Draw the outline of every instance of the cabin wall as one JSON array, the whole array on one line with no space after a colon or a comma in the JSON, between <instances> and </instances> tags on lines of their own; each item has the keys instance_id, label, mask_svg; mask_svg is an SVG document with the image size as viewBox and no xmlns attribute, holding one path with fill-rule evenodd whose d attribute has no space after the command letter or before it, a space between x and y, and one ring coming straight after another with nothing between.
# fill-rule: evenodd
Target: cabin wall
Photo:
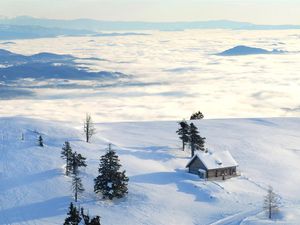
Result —
<instances>
[{"instance_id":1,"label":"cabin wall","mask_svg":"<svg viewBox=\"0 0 300 225\"><path fill-rule=\"evenodd\" d=\"M196 157L195 158L191 163L189 167L189 172L195 174L199 175L199 169L201 169L207 171L206 167L204 165L199 159L200 158Z\"/></svg>"},{"instance_id":2,"label":"cabin wall","mask_svg":"<svg viewBox=\"0 0 300 225\"><path fill-rule=\"evenodd\" d=\"M222 177L224 173L225 176L232 176L236 175L236 167L230 167L228 168L216 169L208 170L207 174L207 178L220 177Z\"/></svg>"}]
</instances>

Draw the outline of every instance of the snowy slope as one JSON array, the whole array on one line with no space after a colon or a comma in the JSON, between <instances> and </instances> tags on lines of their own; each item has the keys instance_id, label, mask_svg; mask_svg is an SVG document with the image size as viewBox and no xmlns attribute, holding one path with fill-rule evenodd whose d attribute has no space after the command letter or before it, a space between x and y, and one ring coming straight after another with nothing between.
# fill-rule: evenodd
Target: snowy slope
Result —
<instances>
[{"instance_id":1,"label":"snowy slope","mask_svg":"<svg viewBox=\"0 0 300 225\"><path fill-rule=\"evenodd\" d=\"M81 171L86 191L80 198L80 204L89 210L90 214L101 215L103 225L113 225L153 224L157 225L178 224L195 224L199 225L212 224L273 224L265 220L261 209L263 196L268 185L272 185L282 198L283 208L276 224L296 224L300 219L300 179L297 179L300 167L300 118L245 119L206 120L196 122L203 136L207 137L207 147L215 151L229 150L239 164L242 176L225 181L211 182L201 182L197 176L186 173L185 166L189 159L189 153L180 151L181 144L176 135L177 125L176 121L164 122L104 123L96 125L97 133L90 144L85 143L80 124L70 124L16 117L0 118L0 224L62 224L65 217L68 205L72 198L70 186L70 178L64 176L63 171L64 162L60 158L61 147L65 140L70 141L73 149L87 157L88 167ZM113 144L130 179L129 186L129 194L126 198L113 202L103 201L93 193L93 179L97 174L99 158L105 151L108 142ZM42 133L46 145L43 149L36 145L37 132ZM25 135L25 141L20 140L22 131Z\"/></svg>"}]
</instances>

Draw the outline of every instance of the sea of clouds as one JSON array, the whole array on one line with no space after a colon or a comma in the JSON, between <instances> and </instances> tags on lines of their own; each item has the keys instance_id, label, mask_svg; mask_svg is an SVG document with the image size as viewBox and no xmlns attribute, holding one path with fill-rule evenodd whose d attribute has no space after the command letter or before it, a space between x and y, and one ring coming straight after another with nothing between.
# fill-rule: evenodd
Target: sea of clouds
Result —
<instances>
[{"instance_id":1,"label":"sea of clouds","mask_svg":"<svg viewBox=\"0 0 300 225\"><path fill-rule=\"evenodd\" d=\"M300 116L300 33L296 30L249 31L233 30L188 30L186 31L148 31L149 35L86 37L63 37L13 41L9 44L4 42L0 44L0 48L24 55L30 55L42 52L49 52L59 54L70 54L79 58L91 58L83 62L78 58L77 63L81 63L91 71L104 71L119 72L129 75L128 79L105 83L90 81L78 81L79 86L71 88L65 88L52 86L18 91L28 91L33 92L25 97L19 95L8 98L9 92L0 92L0 115L5 116L17 115L38 117L47 119L75 121L79 122L83 120L85 113L91 113L95 121L177 120L188 118L192 112L201 110L207 118ZM243 45L261 48L268 50L277 49L288 53L272 55L220 56L215 54L238 45Z\"/></svg>"}]
</instances>

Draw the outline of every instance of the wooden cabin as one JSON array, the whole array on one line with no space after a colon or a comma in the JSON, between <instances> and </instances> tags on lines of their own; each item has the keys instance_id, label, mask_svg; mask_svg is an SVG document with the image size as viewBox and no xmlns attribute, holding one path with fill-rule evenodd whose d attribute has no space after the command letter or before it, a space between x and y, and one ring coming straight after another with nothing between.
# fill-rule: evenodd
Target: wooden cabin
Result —
<instances>
[{"instance_id":1,"label":"wooden cabin","mask_svg":"<svg viewBox=\"0 0 300 225\"><path fill-rule=\"evenodd\" d=\"M237 170L238 164L234 159L230 153L229 151L221 151L219 152L213 152L215 153L210 152L204 153L206 152L197 152L192 158L189 162L186 167L188 168L189 172L194 174L199 175L200 178L205 179L222 179L224 180L231 177L237 176Z\"/></svg>"}]
</instances>

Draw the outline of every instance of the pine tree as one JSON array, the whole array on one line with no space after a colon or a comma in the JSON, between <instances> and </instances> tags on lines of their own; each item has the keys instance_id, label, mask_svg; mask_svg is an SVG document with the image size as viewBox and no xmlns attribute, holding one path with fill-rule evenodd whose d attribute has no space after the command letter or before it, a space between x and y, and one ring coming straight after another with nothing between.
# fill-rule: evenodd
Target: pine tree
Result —
<instances>
[{"instance_id":1,"label":"pine tree","mask_svg":"<svg viewBox=\"0 0 300 225\"><path fill-rule=\"evenodd\" d=\"M65 220L64 225L78 225L80 223L81 219L79 212L76 207L75 208L73 204L71 201L69 208L68 216Z\"/></svg>"},{"instance_id":2,"label":"pine tree","mask_svg":"<svg viewBox=\"0 0 300 225\"><path fill-rule=\"evenodd\" d=\"M62 148L61 154L61 158L65 159L66 161L66 175L68 176L71 171L72 167L72 149L69 142L67 141L66 141Z\"/></svg>"},{"instance_id":3,"label":"pine tree","mask_svg":"<svg viewBox=\"0 0 300 225\"><path fill-rule=\"evenodd\" d=\"M198 130L198 128L192 123L190 124L189 139L191 147L191 156L193 157L195 153L196 149L197 150L205 151L205 147L204 146L205 142L205 138L200 136Z\"/></svg>"},{"instance_id":4,"label":"pine tree","mask_svg":"<svg viewBox=\"0 0 300 225\"><path fill-rule=\"evenodd\" d=\"M192 114L190 118L190 120L200 120L204 118L204 114L203 116L202 112L198 111L198 112Z\"/></svg>"},{"instance_id":5,"label":"pine tree","mask_svg":"<svg viewBox=\"0 0 300 225\"><path fill-rule=\"evenodd\" d=\"M84 213L84 209L82 207L81 210L81 216L84 222L84 225L101 225L100 222L100 217L98 216L96 216L90 220L90 216L89 215Z\"/></svg>"},{"instance_id":6,"label":"pine tree","mask_svg":"<svg viewBox=\"0 0 300 225\"><path fill-rule=\"evenodd\" d=\"M72 153L71 160L71 170L72 174L78 174L78 171L79 167L85 167L87 166L86 162L86 158L81 155L82 154L77 154L77 152L73 152L75 153Z\"/></svg>"},{"instance_id":7,"label":"pine tree","mask_svg":"<svg viewBox=\"0 0 300 225\"><path fill-rule=\"evenodd\" d=\"M276 193L274 193L273 189L271 186L268 189L266 197L265 195L264 203L264 207L263 207L267 214L269 219L272 219L273 215L277 213L279 210L279 206L280 202L279 197Z\"/></svg>"},{"instance_id":8,"label":"pine tree","mask_svg":"<svg viewBox=\"0 0 300 225\"><path fill-rule=\"evenodd\" d=\"M91 137L95 134L95 131L94 124L93 124L91 116L88 114L86 114L86 116L84 124L84 130L86 141L86 142L90 142Z\"/></svg>"},{"instance_id":9,"label":"pine tree","mask_svg":"<svg viewBox=\"0 0 300 225\"><path fill-rule=\"evenodd\" d=\"M89 225L90 223L90 216L89 215L84 213L84 209L82 206L81 211L81 216L84 222L84 225Z\"/></svg>"},{"instance_id":10,"label":"pine tree","mask_svg":"<svg viewBox=\"0 0 300 225\"><path fill-rule=\"evenodd\" d=\"M100 161L99 170L98 168L99 176L94 180L95 182L94 189L95 193L101 193L104 199L105 198L111 199L116 198L121 198L129 192L127 187L129 179L125 174L125 171L120 171L121 166L120 161L115 151L111 149L111 145L110 144L107 153L101 157Z\"/></svg>"},{"instance_id":11,"label":"pine tree","mask_svg":"<svg viewBox=\"0 0 300 225\"><path fill-rule=\"evenodd\" d=\"M40 147L44 147L43 139L41 135L39 135L38 140L38 144Z\"/></svg>"},{"instance_id":12,"label":"pine tree","mask_svg":"<svg viewBox=\"0 0 300 225\"><path fill-rule=\"evenodd\" d=\"M78 198L78 195L82 194L84 191L85 190L82 183L81 179L78 174L74 174L73 176L72 183L72 188L74 195L75 202L77 202Z\"/></svg>"},{"instance_id":13,"label":"pine tree","mask_svg":"<svg viewBox=\"0 0 300 225\"><path fill-rule=\"evenodd\" d=\"M88 224L91 225L101 225L100 221L100 217L99 216L95 216L97 217L92 218L90 223Z\"/></svg>"},{"instance_id":14,"label":"pine tree","mask_svg":"<svg viewBox=\"0 0 300 225\"><path fill-rule=\"evenodd\" d=\"M184 120L180 122L178 123L180 126L180 127L176 132L179 136L179 137L182 141L182 149L184 152L185 148L186 143L188 143L189 139L189 127L188 123Z\"/></svg>"}]
</instances>

